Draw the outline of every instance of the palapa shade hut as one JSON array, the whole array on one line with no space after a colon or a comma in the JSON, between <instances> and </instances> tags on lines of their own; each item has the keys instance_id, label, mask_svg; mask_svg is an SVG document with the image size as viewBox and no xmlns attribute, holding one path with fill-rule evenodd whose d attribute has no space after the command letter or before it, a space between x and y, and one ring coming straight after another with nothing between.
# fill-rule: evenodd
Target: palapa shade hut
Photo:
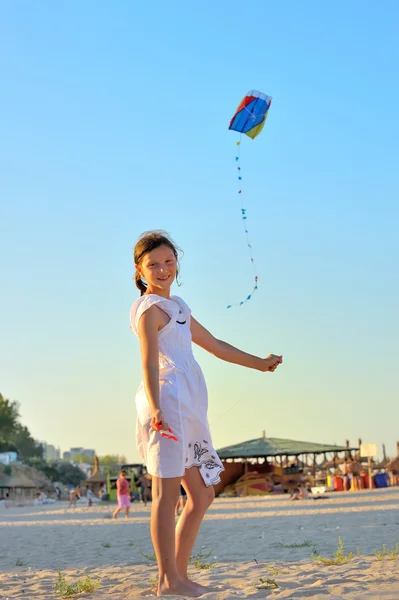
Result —
<instances>
[{"instance_id":1,"label":"palapa shade hut","mask_svg":"<svg viewBox=\"0 0 399 600\"><path fill-rule=\"evenodd\" d=\"M95 454L93 461L93 468L91 476L84 482L84 485L90 487L97 496L101 487L106 481L107 479L103 472L100 470L99 459Z\"/></svg>"},{"instance_id":2,"label":"palapa shade hut","mask_svg":"<svg viewBox=\"0 0 399 600\"><path fill-rule=\"evenodd\" d=\"M42 472L35 468L25 466L22 473L32 481L40 491L44 491L47 494L55 494L55 487L51 480Z\"/></svg>"},{"instance_id":3,"label":"palapa shade hut","mask_svg":"<svg viewBox=\"0 0 399 600\"><path fill-rule=\"evenodd\" d=\"M12 475L0 483L4 498L6 493L8 493L11 500L17 501L32 500L34 496L38 491L37 485L28 477L17 469L14 467Z\"/></svg>"},{"instance_id":4,"label":"palapa shade hut","mask_svg":"<svg viewBox=\"0 0 399 600\"><path fill-rule=\"evenodd\" d=\"M386 465L385 468L389 475L391 480L391 485L399 485L399 442L397 442L397 456L389 461Z\"/></svg>"},{"instance_id":5,"label":"palapa shade hut","mask_svg":"<svg viewBox=\"0 0 399 600\"><path fill-rule=\"evenodd\" d=\"M331 452L334 458L340 453L347 454L359 448L350 448L348 444L344 446L338 446L331 444L323 444L278 438L267 438L264 431L262 437L219 449L217 452L225 467L225 471L221 475L222 481L214 488L217 494L221 493L226 486L231 484L248 471L254 470L265 473L273 471L272 465L279 468L282 473L292 469L284 469L284 464L294 463L295 467L291 470L311 470L313 478L320 467L316 458L322 454L327 461L327 454Z\"/></svg>"}]
</instances>

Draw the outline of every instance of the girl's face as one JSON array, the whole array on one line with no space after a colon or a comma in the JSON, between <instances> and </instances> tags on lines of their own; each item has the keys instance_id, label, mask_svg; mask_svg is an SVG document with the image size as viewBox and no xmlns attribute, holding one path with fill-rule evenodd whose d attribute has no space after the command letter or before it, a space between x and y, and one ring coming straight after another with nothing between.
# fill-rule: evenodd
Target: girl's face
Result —
<instances>
[{"instance_id":1,"label":"girl's face","mask_svg":"<svg viewBox=\"0 0 399 600\"><path fill-rule=\"evenodd\" d=\"M140 264L135 266L142 278L146 280L149 293L168 292L176 276L177 262L173 251L167 245L162 245L148 253L144 256Z\"/></svg>"}]
</instances>

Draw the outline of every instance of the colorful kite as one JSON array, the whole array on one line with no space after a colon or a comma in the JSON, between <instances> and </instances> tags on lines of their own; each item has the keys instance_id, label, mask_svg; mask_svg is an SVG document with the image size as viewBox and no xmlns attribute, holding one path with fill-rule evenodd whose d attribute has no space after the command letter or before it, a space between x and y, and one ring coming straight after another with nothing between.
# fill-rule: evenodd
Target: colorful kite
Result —
<instances>
[{"instance_id":1,"label":"colorful kite","mask_svg":"<svg viewBox=\"0 0 399 600\"><path fill-rule=\"evenodd\" d=\"M241 135L243 133L253 139L261 132L264 126L268 113L271 104L272 98L256 90L251 90L243 99L230 122L229 129L240 133L240 139L236 143L238 147L238 151L235 158L237 166L239 186L238 193L243 199L242 180L242 175L240 163L240 157ZM246 298L238 304L240 306L250 300L258 288L258 277L256 273L255 264L252 252L247 224L247 211L242 202L241 207L241 216L243 221L245 234L251 262L254 270L254 286L252 291ZM230 308L234 305L230 305L226 308Z\"/></svg>"}]
</instances>

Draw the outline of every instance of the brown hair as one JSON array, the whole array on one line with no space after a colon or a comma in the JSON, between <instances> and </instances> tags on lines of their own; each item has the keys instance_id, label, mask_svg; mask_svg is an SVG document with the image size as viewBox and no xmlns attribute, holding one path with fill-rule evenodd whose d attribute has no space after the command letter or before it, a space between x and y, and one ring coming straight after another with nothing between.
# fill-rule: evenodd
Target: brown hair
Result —
<instances>
[{"instance_id":1,"label":"brown hair","mask_svg":"<svg viewBox=\"0 0 399 600\"><path fill-rule=\"evenodd\" d=\"M161 230L150 231L145 232L141 235L134 248L133 254L135 265L139 265L146 254L159 247L164 245L171 249L177 261L176 280L179 286L178 278L180 265L179 264L179 251L181 254L181 251L166 232ZM144 295L147 290L147 286L141 277L139 272L137 270L134 277L136 287L141 291L141 296Z\"/></svg>"}]
</instances>

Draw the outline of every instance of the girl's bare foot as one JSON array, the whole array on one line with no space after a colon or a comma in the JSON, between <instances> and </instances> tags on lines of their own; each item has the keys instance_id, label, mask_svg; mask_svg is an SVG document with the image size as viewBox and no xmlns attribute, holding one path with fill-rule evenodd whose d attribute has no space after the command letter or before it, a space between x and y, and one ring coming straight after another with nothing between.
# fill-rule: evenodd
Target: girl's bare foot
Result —
<instances>
[{"instance_id":1,"label":"girl's bare foot","mask_svg":"<svg viewBox=\"0 0 399 600\"><path fill-rule=\"evenodd\" d=\"M174 595L187 597L192 598L198 597L205 592L197 589L197 585L190 581L178 580L172 584L166 581L159 582L158 586L157 595L158 597L163 596L174 596Z\"/></svg>"},{"instance_id":2,"label":"girl's bare foot","mask_svg":"<svg viewBox=\"0 0 399 600\"><path fill-rule=\"evenodd\" d=\"M194 587L194 588L200 595L208 592L212 590L212 588L195 582L196 581L190 580L187 575L184 579L184 581Z\"/></svg>"},{"instance_id":3,"label":"girl's bare foot","mask_svg":"<svg viewBox=\"0 0 399 600\"><path fill-rule=\"evenodd\" d=\"M204 594L212 590L211 589L211 588L197 583L193 581L190 581L190 583L199 594L200 595Z\"/></svg>"}]
</instances>

